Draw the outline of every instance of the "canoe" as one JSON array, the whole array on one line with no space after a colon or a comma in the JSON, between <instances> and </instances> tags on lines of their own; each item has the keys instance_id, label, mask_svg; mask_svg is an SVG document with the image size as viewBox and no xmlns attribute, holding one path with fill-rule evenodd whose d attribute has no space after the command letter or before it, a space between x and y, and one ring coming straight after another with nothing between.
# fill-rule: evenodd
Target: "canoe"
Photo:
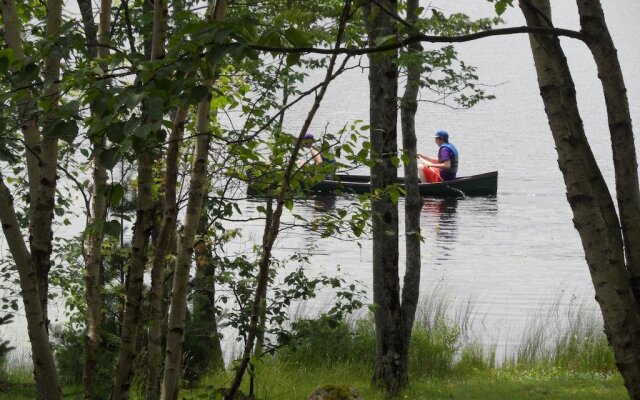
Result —
<instances>
[{"instance_id":1,"label":"canoe","mask_svg":"<svg viewBox=\"0 0 640 400\"><path fill-rule=\"evenodd\" d=\"M420 183L419 186L421 196L426 197L432 196L436 197L463 196L489 196L497 194L498 174L496 171L486 173L462 177L453 180L437 183ZM326 179L312 187L312 192L320 194L331 194L348 193L361 194L371 192L370 176L360 175L336 174L334 179ZM398 183L403 183L405 178L398 178Z\"/></svg>"}]
</instances>

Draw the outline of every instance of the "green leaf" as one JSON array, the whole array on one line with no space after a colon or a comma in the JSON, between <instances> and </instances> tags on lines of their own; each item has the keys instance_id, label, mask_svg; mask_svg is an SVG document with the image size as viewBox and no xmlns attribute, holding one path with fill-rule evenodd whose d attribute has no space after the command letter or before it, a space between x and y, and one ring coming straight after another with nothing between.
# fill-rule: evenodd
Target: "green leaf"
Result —
<instances>
[{"instance_id":1,"label":"green leaf","mask_svg":"<svg viewBox=\"0 0 640 400\"><path fill-rule=\"evenodd\" d=\"M145 95L144 93L140 93L136 94L131 94L126 97L125 101L126 107L131 110L132 110L144 99Z\"/></svg>"},{"instance_id":2,"label":"green leaf","mask_svg":"<svg viewBox=\"0 0 640 400\"><path fill-rule=\"evenodd\" d=\"M38 65L32 62L25 64L21 70L19 72L20 78L23 80L29 80L27 81L33 80L37 78L40 72L40 69Z\"/></svg>"},{"instance_id":3,"label":"green leaf","mask_svg":"<svg viewBox=\"0 0 640 400\"><path fill-rule=\"evenodd\" d=\"M287 40L296 47L308 47L308 39L306 34L302 31L292 27L285 30L284 35Z\"/></svg>"},{"instance_id":4,"label":"green leaf","mask_svg":"<svg viewBox=\"0 0 640 400\"><path fill-rule=\"evenodd\" d=\"M9 67L14 60L14 54L12 49L6 48L8 49L4 49L0 50L0 73L5 74L9 71Z\"/></svg>"},{"instance_id":5,"label":"green leaf","mask_svg":"<svg viewBox=\"0 0 640 400\"><path fill-rule=\"evenodd\" d=\"M207 99L209 95L209 90L204 86L199 85L192 87L188 94L188 98L190 103L195 104Z\"/></svg>"},{"instance_id":6,"label":"green leaf","mask_svg":"<svg viewBox=\"0 0 640 400\"><path fill-rule=\"evenodd\" d=\"M45 136L49 136L61 139L71 144L78 134L79 129L76 120L57 120L52 124L45 128L44 132Z\"/></svg>"},{"instance_id":7,"label":"green leaf","mask_svg":"<svg viewBox=\"0 0 640 400\"><path fill-rule=\"evenodd\" d=\"M0 161L4 161L8 162L12 164L18 163L18 159L10 150L0 147Z\"/></svg>"},{"instance_id":8,"label":"green leaf","mask_svg":"<svg viewBox=\"0 0 640 400\"><path fill-rule=\"evenodd\" d=\"M10 63L9 58L5 55L0 55L0 73L2 74L6 74L8 71Z\"/></svg>"},{"instance_id":9,"label":"green leaf","mask_svg":"<svg viewBox=\"0 0 640 400\"><path fill-rule=\"evenodd\" d=\"M296 65L299 62L301 55L300 53L289 53L286 58L286 65L289 67Z\"/></svg>"},{"instance_id":10,"label":"green leaf","mask_svg":"<svg viewBox=\"0 0 640 400\"><path fill-rule=\"evenodd\" d=\"M409 155L407 153L403 153L401 157L403 164L408 165L410 161Z\"/></svg>"},{"instance_id":11,"label":"green leaf","mask_svg":"<svg viewBox=\"0 0 640 400\"><path fill-rule=\"evenodd\" d=\"M269 30L262 35L258 40L258 44L268 47L278 48L282 47L281 38L280 34L276 31L272 30Z\"/></svg>"},{"instance_id":12,"label":"green leaf","mask_svg":"<svg viewBox=\"0 0 640 400\"><path fill-rule=\"evenodd\" d=\"M293 208L293 203L292 199L285 199L284 204L284 205L290 212Z\"/></svg>"},{"instance_id":13,"label":"green leaf","mask_svg":"<svg viewBox=\"0 0 640 400\"><path fill-rule=\"evenodd\" d=\"M125 126L124 122L116 122L106 127L106 134L108 139L112 142L116 144L120 144L125 140L126 136L124 130Z\"/></svg>"},{"instance_id":14,"label":"green leaf","mask_svg":"<svg viewBox=\"0 0 640 400\"><path fill-rule=\"evenodd\" d=\"M108 114L112 111L112 107L113 105L110 96L98 95L91 103L91 108L96 116L104 116Z\"/></svg>"},{"instance_id":15,"label":"green leaf","mask_svg":"<svg viewBox=\"0 0 640 400\"><path fill-rule=\"evenodd\" d=\"M111 170L117 163L120 157L119 148L115 147L109 149L103 150L99 156L99 161L106 169Z\"/></svg>"},{"instance_id":16,"label":"green leaf","mask_svg":"<svg viewBox=\"0 0 640 400\"><path fill-rule=\"evenodd\" d=\"M117 238L119 238L121 231L121 227L120 223L116 220L112 220L104 223L104 233L107 235Z\"/></svg>"},{"instance_id":17,"label":"green leaf","mask_svg":"<svg viewBox=\"0 0 640 400\"><path fill-rule=\"evenodd\" d=\"M513 0L488 0L491 2L495 1L495 3L496 3L494 7L497 15L501 15L506 11L507 7L512 7L513 5Z\"/></svg>"},{"instance_id":18,"label":"green leaf","mask_svg":"<svg viewBox=\"0 0 640 400\"><path fill-rule=\"evenodd\" d=\"M376 38L374 41L375 45L379 47L399 42L396 36L397 35L384 35L386 36L381 36Z\"/></svg>"},{"instance_id":19,"label":"green leaf","mask_svg":"<svg viewBox=\"0 0 640 400\"><path fill-rule=\"evenodd\" d=\"M111 187L110 200L111 205L118 205L124 196L124 188L118 182Z\"/></svg>"}]
</instances>

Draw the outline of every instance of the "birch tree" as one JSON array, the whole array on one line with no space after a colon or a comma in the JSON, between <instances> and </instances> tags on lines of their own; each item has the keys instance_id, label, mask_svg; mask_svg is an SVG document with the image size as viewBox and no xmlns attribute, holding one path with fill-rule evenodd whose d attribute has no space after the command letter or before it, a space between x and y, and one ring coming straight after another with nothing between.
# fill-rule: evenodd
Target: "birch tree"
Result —
<instances>
[{"instance_id":1,"label":"birch tree","mask_svg":"<svg viewBox=\"0 0 640 400\"><path fill-rule=\"evenodd\" d=\"M164 292L166 256L168 255L172 240L174 236L178 211L178 206L176 202L176 188L178 173L179 152L189 108L183 105L177 110L174 118L165 159L164 197L163 204L164 213L154 251L151 273L151 285L149 293L150 314L148 347L149 357L149 365L147 371L146 396L148 400L158 399L160 395L161 374L163 358L162 351L162 325L165 315L164 308L165 296Z\"/></svg>"},{"instance_id":2,"label":"birch tree","mask_svg":"<svg viewBox=\"0 0 640 400\"><path fill-rule=\"evenodd\" d=\"M167 341L161 395L161 400L174 400L178 398L180 380L182 368L182 348L184 340L187 305L187 286L193 259L195 238L196 233L202 213L202 206L205 193L211 131L211 93L206 98L198 104L196 128L196 145L191 175L189 185L188 199L183 223L178 232L178 245L171 297L171 302L167 332ZM207 18L211 21L221 21L224 17L227 5L227 0L218 0L209 4ZM215 70L216 66L210 66Z\"/></svg>"},{"instance_id":3,"label":"birch tree","mask_svg":"<svg viewBox=\"0 0 640 400\"><path fill-rule=\"evenodd\" d=\"M101 340L100 330L103 317L100 277L102 270L102 247L107 211L107 170L100 160L104 149L105 138L104 134L93 138L92 177L93 184L91 210L85 241L85 284L87 308L87 316L85 340L83 377L84 395L87 399L95 398L99 386L96 377L98 366L98 353ZM83 17L84 27L90 58L96 58L104 61L109 54L109 48L111 21L111 0L102 0L100 5L99 22L97 35L93 18L92 2L84 0L79 0L79 6Z\"/></svg>"},{"instance_id":4,"label":"birch tree","mask_svg":"<svg viewBox=\"0 0 640 400\"><path fill-rule=\"evenodd\" d=\"M25 242L18 222L14 200L10 190L0 175L0 221L11 252L18 269L31 349L38 399L61 399L60 385L47 332L48 276L51 263L53 211L57 172L57 138L53 136L42 137L38 119L44 113L44 123L52 124L56 122L55 115L58 94L59 56L54 51L46 55L45 68L46 85L43 93L48 97L48 109L43 113L36 108L36 103L27 95L16 101L17 114L23 137L28 179L29 207L29 244ZM4 27L4 39L16 62L14 69L23 67L26 60L19 17L14 0L3 0L1 4ZM55 41L59 34L61 20L62 2L53 0L47 3L47 13L45 31L48 40ZM13 82L13 88L17 93L24 92L31 82L19 79Z\"/></svg>"},{"instance_id":5,"label":"birch tree","mask_svg":"<svg viewBox=\"0 0 640 400\"><path fill-rule=\"evenodd\" d=\"M135 357L136 342L140 321L140 312L143 287L143 277L148 257L148 249L154 214L153 187L153 170L154 152L152 148L146 147L139 152L137 159L137 182L138 186L136 219L131 243L132 253L127 276L127 289L120 347L116 368L114 372L111 399L116 400L128 398L133 361ZM150 59L154 61L162 58L165 51L166 13L166 2L157 0L154 5L152 32L152 41ZM149 114L148 105L143 105L142 123L152 123L153 119Z\"/></svg>"},{"instance_id":6,"label":"birch tree","mask_svg":"<svg viewBox=\"0 0 640 400\"><path fill-rule=\"evenodd\" d=\"M577 4L580 17L581 33L594 58L602 85L607 111L612 147L616 187L616 196L620 217L620 223L623 236L623 244L632 286L636 300L640 302L640 195L637 156L626 88L616 49L607 27L600 0L578 0Z\"/></svg>"},{"instance_id":7,"label":"birch tree","mask_svg":"<svg viewBox=\"0 0 640 400\"><path fill-rule=\"evenodd\" d=\"M205 192L209 145L210 141L210 97L198 106L197 119L197 140L189 188L188 202L183 223L178 232L178 247L174 272L167 336L167 343L162 384L161 399L166 400L173 400L178 398L179 382L181 376L182 354L182 346L184 339L187 302L187 288L194 250L195 235L202 210L203 197Z\"/></svg>"},{"instance_id":8,"label":"birch tree","mask_svg":"<svg viewBox=\"0 0 640 400\"><path fill-rule=\"evenodd\" d=\"M611 196L587 140L577 106L575 87L562 49L556 35L529 35L541 94L558 154L558 162L566 185L568 201L573 213L575 226L580 236L599 305L603 316L605 332L614 352L617 364L631 398L640 399L640 314L632 283L633 272L626 261L623 234ZM548 27L552 26L549 0L521 0L519 4L530 27ZM620 132L612 132L613 143L621 141ZM630 120L625 124L613 128L630 127ZM630 222L628 217L622 219L623 224ZM619 166L614 160L614 167L618 170ZM583 3L580 9L586 13Z\"/></svg>"},{"instance_id":9,"label":"birch tree","mask_svg":"<svg viewBox=\"0 0 640 400\"><path fill-rule=\"evenodd\" d=\"M403 281L401 311L401 338L400 369L408 371L409 347L420 290L421 258L421 237L420 218L423 202L419 189L419 181L417 159L417 143L415 121L415 116L418 106L417 100L421 81L422 64L410 58L406 67L406 83L404 95L401 99L401 120L405 185L405 230L406 264L405 275ZM408 0L406 5L407 23L414 26L418 20L419 0ZM422 49L421 44L415 43L408 46L407 55L410 57L418 55Z\"/></svg>"}]
</instances>

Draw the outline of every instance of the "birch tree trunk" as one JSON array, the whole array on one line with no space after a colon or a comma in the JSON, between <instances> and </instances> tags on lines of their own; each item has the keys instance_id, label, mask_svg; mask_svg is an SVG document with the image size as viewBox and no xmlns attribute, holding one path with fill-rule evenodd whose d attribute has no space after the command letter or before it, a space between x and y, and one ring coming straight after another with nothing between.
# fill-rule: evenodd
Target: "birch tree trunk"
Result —
<instances>
[{"instance_id":1,"label":"birch tree trunk","mask_svg":"<svg viewBox=\"0 0 640 400\"><path fill-rule=\"evenodd\" d=\"M587 141L578 110L574 85L557 36L539 35L529 35L541 93L558 153L558 160L567 190L567 198L574 215L574 224L580 236L599 304L602 312L606 334L615 354L617 366L622 375L631 398L640 400L640 320L639 309L631 286L630 277L625 265L624 250L618 236L613 231L611 214L615 215L615 209L612 202L602 201L602 188L606 187ZM520 6L530 27L550 26L551 14L548 0L520 0Z\"/></svg>"},{"instance_id":2,"label":"birch tree trunk","mask_svg":"<svg viewBox=\"0 0 640 400\"><path fill-rule=\"evenodd\" d=\"M578 9L580 16L581 31L597 65L598 75L602 83L603 91L607 109L608 121L611 136L616 185L616 194L625 248L627 263L636 300L640 302L640 192L638 174L637 156L626 88L616 49L607 27L600 1L596 0L577 0Z\"/></svg>"},{"instance_id":3,"label":"birch tree trunk","mask_svg":"<svg viewBox=\"0 0 640 400\"><path fill-rule=\"evenodd\" d=\"M168 322L167 343L161 396L162 400L176 400L178 396L181 371L182 349L184 338L187 301L187 288L194 250L195 235L202 210L203 197L205 192L210 138L210 118L211 96L206 100L201 102L198 107L197 120L197 138L192 171L189 186L188 200L184 222L178 233L178 248L174 273L171 300L171 305Z\"/></svg>"},{"instance_id":4,"label":"birch tree trunk","mask_svg":"<svg viewBox=\"0 0 640 400\"><path fill-rule=\"evenodd\" d=\"M140 320L140 312L143 287L143 276L148 257L147 256L150 235L153 228L154 213L155 209L153 199L153 162L154 158L152 149L145 149L138 157L138 192L136 222L134 226L131 246L132 251L127 278L127 288L124 317L122 328L121 343L113 379L111 400L128 399L129 391L133 363ZM167 15L166 4L165 0L159 0L154 3L154 14L152 34L151 61L163 58L165 53L166 19ZM148 122L149 116L144 114L142 119Z\"/></svg>"},{"instance_id":5,"label":"birch tree trunk","mask_svg":"<svg viewBox=\"0 0 640 400\"><path fill-rule=\"evenodd\" d=\"M177 110L174 120L165 160L166 165L164 203L164 213L155 249L151 273L151 286L149 295L150 311L148 348L149 354L149 364L147 372L146 395L147 400L154 400L160 398L160 389L162 365L162 324L165 315L164 308L164 284L166 260L175 230L177 216L176 189L178 171L179 149L188 112L188 107L182 107Z\"/></svg>"},{"instance_id":6,"label":"birch tree trunk","mask_svg":"<svg viewBox=\"0 0 640 400\"><path fill-rule=\"evenodd\" d=\"M38 128L37 113L33 99L28 98L18 105L21 128L25 139L27 168L29 183L29 195L30 209L29 213L30 249L37 281L38 292L45 323L48 327L47 309L48 305L48 276L52 247L52 227L57 167L57 139L49 137L41 139ZM20 34L20 27L14 0L2 0L2 11L5 24L5 39L8 46L12 49L17 60L24 59L23 43ZM44 91L45 97L54 109L57 101L58 89L57 81L59 73L60 60L54 53L46 56L45 63L45 79L49 82ZM61 1L51 0L47 4L47 17L45 33L48 38L54 39L58 36L61 22ZM19 88L26 82L17 82L14 87ZM55 116L51 115L46 123L51 123Z\"/></svg>"},{"instance_id":7,"label":"birch tree trunk","mask_svg":"<svg viewBox=\"0 0 640 400\"><path fill-rule=\"evenodd\" d=\"M45 136L41 140L40 153L38 159L38 171L35 181L30 180L29 185L36 185L36 197L31 199L29 226L30 234L30 248L38 283L38 291L45 323L48 329L48 278L51 265L52 244L53 240L52 224L54 216L55 194L57 175L58 138ZM52 51L45 58L44 76L46 84L44 91L44 97L50 104L50 108L44 121L45 126L51 126L56 120L55 110L57 106L59 91L58 86L60 63L58 52ZM47 0L47 16L45 33L48 40L57 40L61 24L62 14L62 0Z\"/></svg>"},{"instance_id":8,"label":"birch tree trunk","mask_svg":"<svg viewBox=\"0 0 640 400\"><path fill-rule=\"evenodd\" d=\"M152 197L153 175L152 167L153 157L150 150L146 150L138 156L138 175L137 210L131 245L131 257L127 274L127 285L124 316L122 326L121 342L115 371L113 379L113 386L111 396L111 400L127 399L129 395L130 380L132 372L132 366L135 355L137 336L140 320L140 310L143 286L143 276L147 258L147 252L154 210Z\"/></svg>"},{"instance_id":9,"label":"birch tree trunk","mask_svg":"<svg viewBox=\"0 0 640 400\"><path fill-rule=\"evenodd\" d=\"M9 190L4 183L0 174L0 221L11 253L18 268L21 291L27 322L27 329L30 341L37 395L38 399L60 399L61 395L59 380L52 352L48 338L46 308L47 304L39 290L39 282L33 255L29 251L23 237L16 217L15 206ZM39 202L38 197L41 193L46 196L50 195L52 186L55 194L56 151L51 164L51 145L44 152L41 148L37 122L36 102L28 97L17 104L18 114L25 143L25 154L29 184L30 211L28 217L33 218L36 213L36 205L44 204L45 208L39 211L38 216L43 216L44 227L30 226L30 230L36 229L39 240L47 236L47 227L51 239L51 220L46 221L48 201ZM20 22L14 0L2 0L0 4L4 23L4 36L7 46L12 49L16 60L25 60L22 41ZM61 6L57 3L51 3L47 23L47 33L56 36L60 24ZM56 72L54 57L47 57L47 76ZM38 253L38 260L50 259L51 243L42 245L49 254ZM39 164L42 160L46 167L46 176L42 178ZM16 81L13 88L18 89L28 82ZM56 89L49 86L48 91L52 94ZM43 191L38 179L43 178ZM49 211L52 219L52 207ZM50 177L53 169L53 178Z\"/></svg>"},{"instance_id":10,"label":"birch tree trunk","mask_svg":"<svg viewBox=\"0 0 640 400\"><path fill-rule=\"evenodd\" d=\"M165 161L166 167L165 178L164 213L155 247L151 273L151 287L149 293L149 316L148 341L149 363L147 371L146 392L146 399L158 399L160 395L160 379L162 367L162 325L164 318L164 284L166 260L175 227L175 223L177 215L176 190L178 167L179 149L184 130L184 126L188 113L188 107L180 107L175 114ZM164 58L167 26L167 0L153 2L153 27L151 49L151 56L152 60Z\"/></svg>"},{"instance_id":11,"label":"birch tree trunk","mask_svg":"<svg viewBox=\"0 0 640 400\"><path fill-rule=\"evenodd\" d=\"M405 164L404 170L405 182L405 222L406 268L403 282L401 310L402 316L402 343L400 357L401 369L405 371L404 374L408 376L408 355L410 342L420 290L421 258L421 236L420 217L423 201L419 191L419 180L417 162L417 141L415 129L415 116L418 105L417 99L420 87L421 65L410 61L407 67L407 81L404 94L401 100L401 123L404 152L409 162ZM417 11L419 4L419 0L407 0L407 22L415 24L418 18ZM409 45L408 56L418 55L422 48L420 44L415 43Z\"/></svg>"},{"instance_id":12,"label":"birch tree trunk","mask_svg":"<svg viewBox=\"0 0 640 400\"><path fill-rule=\"evenodd\" d=\"M397 157L397 107L398 71L395 63L397 53L369 54L369 65L371 156L375 162L371 168L371 193L376 193L372 201L373 265L373 298L375 307L374 316L376 336L376 360L374 369L373 384L383 387L388 393L395 394L404 388L408 381L408 376L402 366L401 357L402 351L402 317L398 268L398 207L391 199L386 191L387 187L397 182L397 171L392 162L392 157ZM368 5L365 10L366 26L370 46L374 46L377 38L396 34L394 20L380 6L393 13L397 13L397 2L393 0L384 0L375 5Z\"/></svg>"},{"instance_id":13,"label":"birch tree trunk","mask_svg":"<svg viewBox=\"0 0 640 400\"><path fill-rule=\"evenodd\" d=\"M108 178L106 169L99 160L104 148L104 136L94 138L94 148L92 160L92 176L93 182L91 212L88 229L85 241L85 278L87 309L87 320L85 334L85 341L83 375L84 397L88 399L95 399L99 389L99 383L96 378L98 367L98 351L101 340L100 332L102 320L102 302L100 282L102 270L102 247L104 236L104 225L106 218L107 205L105 193ZM91 28L93 21L92 5L90 1L80 0L79 4L85 20L85 32L88 42L93 45L93 49L97 57L102 60L108 56L109 51L106 45L110 42L111 0L101 0L99 31L98 36L90 36L95 34L95 28Z\"/></svg>"},{"instance_id":14,"label":"birch tree trunk","mask_svg":"<svg viewBox=\"0 0 640 400\"><path fill-rule=\"evenodd\" d=\"M203 205L203 211L199 223L197 234L199 239L195 245L195 276L193 280L192 309L191 317L188 326L185 342L185 347L190 349L190 363L185 368L185 375L189 380L194 381L207 374L224 370L224 362L219 333L217 325L215 302L215 282L216 270L213 258L213 251L207 230L209 225L209 220L207 216L207 207Z\"/></svg>"},{"instance_id":15,"label":"birch tree trunk","mask_svg":"<svg viewBox=\"0 0 640 400\"><path fill-rule=\"evenodd\" d=\"M41 400L56 400L62 398L58 376L52 351L50 345L37 288L37 283L32 259L22 235L16 215L12 196L0 174L0 220L5 237L19 273L21 291L27 323L27 330L31 347L31 355L34 367L34 374L36 385L37 398Z\"/></svg>"}]
</instances>

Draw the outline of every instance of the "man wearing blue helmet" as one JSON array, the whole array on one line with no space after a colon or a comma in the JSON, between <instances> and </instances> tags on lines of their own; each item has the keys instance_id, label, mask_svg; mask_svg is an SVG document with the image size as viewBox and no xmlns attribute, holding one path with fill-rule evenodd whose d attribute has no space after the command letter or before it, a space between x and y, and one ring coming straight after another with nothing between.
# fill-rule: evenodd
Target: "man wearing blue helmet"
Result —
<instances>
[{"instance_id":1,"label":"man wearing blue helmet","mask_svg":"<svg viewBox=\"0 0 640 400\"><path fill-rule=\"evenodd\" d=\"M443 130L439 130L434 136L436 144L439 146L438 159L429 157L419 153L417 155L419 160L424 161L419 167L419 174L422 181L431 183L451 180L456 178L459 157L458 152L455 146L449 142L449 133Z\"/></svg>"}]
</instances>

